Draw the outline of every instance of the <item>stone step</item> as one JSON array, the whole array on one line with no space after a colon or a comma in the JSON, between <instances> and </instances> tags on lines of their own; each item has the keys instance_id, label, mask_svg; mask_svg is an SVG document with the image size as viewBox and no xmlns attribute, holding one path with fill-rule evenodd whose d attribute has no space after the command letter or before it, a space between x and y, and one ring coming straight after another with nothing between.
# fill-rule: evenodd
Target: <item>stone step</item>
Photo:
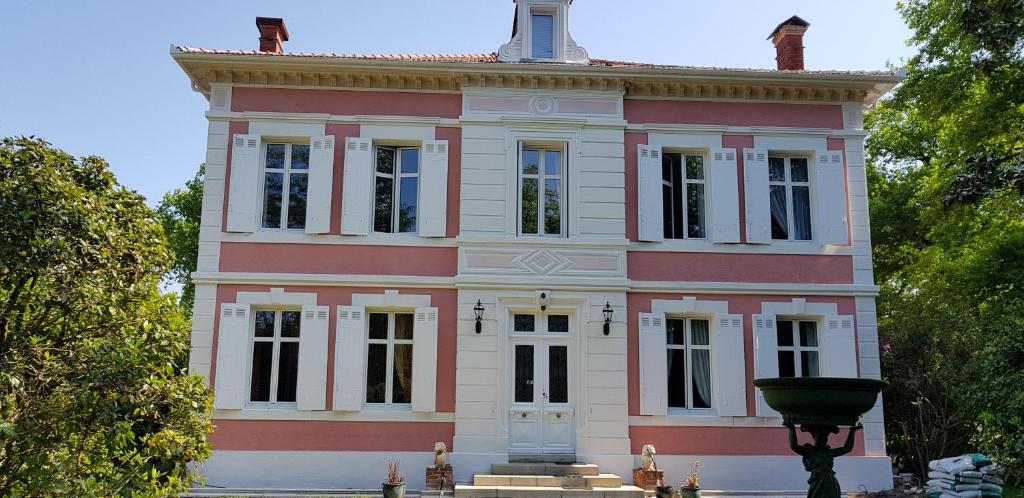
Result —
<instances>
[{"instance_id":1,"label":"stone step","mask_svg":"<svg viewBox=\"0 0 1024 498\"><path fill-rule=\"evenodd\" d=\"M558 454L556 453L544 453L540 454L530 453L510 453L508 457L510 463L554 463L567 464L576 462L576 455L571 453Z\"/></svg>"},{"instance_id":2,"label":"stone step","mask_svg":"<svg viewBox=\"0 0 1024 498\"><path fill-rule=\"evenodd\" d=\"M545 463L498 463L491 465L491 473L497 475L522 475L545 476L554 476L559 477L569 475L598 476L600 471L598 466L594 464L574 463L567 464Z\"/></svg>"},{"instance_id":3,"label":"stone step","mask_svg":"<svg viewBox=\"0 0 1024 498\"><path fill-rule=\"evenodd\" d=\"M644 490L634 486L608 487L595 487L591 489L568 489L559 487L541 486L481 486L457 484L455 488L455 498L644 498Z\"/></svg>"},{"instance_id":4,"label":"stone step","mask_svg":"<svg viewBox=\"0 0 1024 498\"><path fill-rule=\"evenodd\" d=\"M562 487L566 488L597 487L617 488L623 484L620 476L613 474L602 474L577 477L570 477L550 475L511 475L489 474L476 474L472 485L479 486L499 486Z\"/></svg>"}]
</instances>

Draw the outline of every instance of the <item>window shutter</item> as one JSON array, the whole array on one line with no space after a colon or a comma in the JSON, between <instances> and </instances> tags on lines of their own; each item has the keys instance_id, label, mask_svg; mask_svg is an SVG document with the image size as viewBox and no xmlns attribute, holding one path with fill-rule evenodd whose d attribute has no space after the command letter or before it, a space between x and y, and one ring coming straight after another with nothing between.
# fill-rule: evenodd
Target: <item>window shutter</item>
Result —
<instances>
[{"instance_id":1,"label":"window shutter","mask_svg":"<svg viewBox=\"0 0 1024 498\"><path fill-rule=\"evenodd\" d=\"M740 243L738 180L736 165L736 150L729 148L713 148L710 155L712 160L711 175L711 219L713 224L711 233L712 241L716 243Z\"/></svg>"},{"instance_id":2,"label":"window shutter","mask_svg":"<svg viewBox=\"0 0 1024 498\"><path fill-rule=\"evenodd\" d=\"M324 136L315 136L310 138L310 149L305 232L312 234L321 234L330 232L330 221L333 181L333 167L335 147L335 138L332 134Z\"/></svg>"},{"instance_id":3,"label":"window shutter","mask_svg":"<svg viewBox=\"0 0 1024 498\"><path fill-rule=\"evenodd\" d=\"M821 374L828 377L841 377L854 378L858 377L857 366L857 358L856 341L853 323L853 317L849 315L833 315L825 317L825 326L822 341L824 349L823 354L820 360Z\"/></svg>"},{"instance_id":4,"label":"window shutter","mask_svg":"<svg viewBox=\"0 0 1024 498\"><path fill-rule=\"evenodd\" d=\"M363 386L364 364L365 308L361 306L337 306L337 319L335 349L333 409L337 411L360 411L363 401Z\"/></svg>"},{"instance_id":5,"label":"window shutter","mask_svg":"<svg viewBox=\"0 0 1024 498\"><path fill-rule=\"evenodd\" d=\"M232 141L232 156L230 174L230 182L228 203L227 232L254 232L257 226L258 194L260 189L259 176L259 155L260 135L235 134Z\"/></svg>"},{"instance_id":6,"label":"window shutter","mask_svg":"<svg viewBox=\"0 0 1024 498\"><path fill-rule=\"evenodd\" d=\"M665 325L665 317L663 313L640 313L639 355L640 393L640 415L667 415L667 343Z\"/></svg>"},{"instance_id":7,"label":"window shutter","mask_svg":"<svg viewBox=\"0 0 1024 498\"><path fill-rule=\"evenodd\" d=\"M297 394L296 401L298 410L324 410L326 406L328 339L328 306L303 305L301 319L297 382Z\"/></svg>"},{"instance_id":8,"label":"window shutter","mask_svg":"<svg viewBox=\"0 0 1024 498\"><path fill-rule=\"evenodd\" d=\"M247 390L246 373L250 360L248 356L249 326L249 307L232 303L222 303L219 323L218 346L216 369L214 407L220 409L242 409L247 398Z\"/></svg>"},{"instance_id":9,"label":"window shutter","mask_svg":"<svg viewBox=\"0 0 1024 498\"><path fill-rule=\"evenodd\" d=\"M446 233L447 210L448 154L448 140L436 140L423 142L421 157L418 216L417 223L420 237L444 237Z\"/></svg>"},{"instance_id":10,"label":"window shutter","mask_svg":"<svg viewBox=\"0 0 1024 498\"><path fill-rule=\"evenodd\" d=\"M664 240L662 189L662 160L660 148L638 144L638 239L643 241L659 242Z\"/></svg>"},{"instance_id":11,"label":"window shutter","mask_svg":"<svg viewBox=\"0 0 1024 498\"><path fill-rule=\"evenodd\" d=\"M846 182L843 167L841 151L835 151L821 150L816 153L815 167L816 187L813 193L817 199L817 228L821 242L827 244L848 244L848 224Z\"/></svg>"},{"instance_id":12,"label":"window shutter","mask_svg":"<svg viewBox=\"0 0 1024 498\"><path fill-rule=\"evenodd\" d=\"M346 141L344 160L344 178L343 185L341 233L349 235L367 235L370 227L370 216L374 186L373 178L372 145L371 140L353 137L349 137Z\"/></svg>"},{"instance_id":13,"label":"window shutter","mask_svg":"<svg viewBox=\"0 0 1024 498\"><path fill-rule=\"evenodd\" d=\"M746 382L743 319L741 314L726 314L717 316L715 322L717 327L712 344L714 376L712 386L712 390L718 415L723 416L746 416Z\"/></svg>"},{"instance_id":14,"label":"window shutter","mask_svg":"<svg viewBox=\"0 0 1024 498\"><path fill-rule=\"evenodd\" d=\"M413 338L413 379L411 404L413 412L435 412L437 359L438 307L423 307L415 309L415 320Z\"/></svg>"},{"instance_id":15,"label":"window shutter","mask_svg":"<svg viewBox=\"0 0 1024 498\"><path fill-rule=\"evenodd\" d=\"M766 244L771 242L771 221L769 191L768 155L766 149L744 149L745 212L746 226L746 239L748 243Z\"/></svg>"},{"instance_id":16,"label":"window shutter","mask_svg":"<svg viewBox=\"0 0 1024 498\"><path fill-rule=\"evenodd\" d=\"M778 357L778 342L775 316L769 314L755 315L753 317L755 348L755 378L774 378L779 376ZM757 415L763 417L774 417L779 416L778 412L768 407L764 400L760 389L756 389Z\"/></svg>"}]
</instances>

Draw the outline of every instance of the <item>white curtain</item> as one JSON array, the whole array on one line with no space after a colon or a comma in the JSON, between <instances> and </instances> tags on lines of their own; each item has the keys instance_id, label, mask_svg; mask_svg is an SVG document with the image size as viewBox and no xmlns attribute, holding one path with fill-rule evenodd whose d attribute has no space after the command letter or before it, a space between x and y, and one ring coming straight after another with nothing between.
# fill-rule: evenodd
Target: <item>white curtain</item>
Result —
<instances>
[{"instance_id":1,"label":"white curtain","mask_svg":"<svg viewBox=\"0 0 1024 498\"><path fill-rule=\"evenodd\" d=\"M774 185L770 187L770 203L771 215L775 225L781 228L782 232L788 236L787 207L786 190L785 186Z\"/></svg>"},{"instance_id":2,"label":"white curtain","mask_svg":"<svg viewBox=\"0 0 1024 498\"><path fill-rule=\"evenodd\" d=\"M711 403L710 368L710 351L706 349L692 349L692 377L697 393L704 402L705 405L709 407ZM693 320L691 323L691 332L692 344L697 345L709 345L709 322L704 320ZM698 407L698 400L694 398L694 406Z\"/></svg>"}]
</instances>

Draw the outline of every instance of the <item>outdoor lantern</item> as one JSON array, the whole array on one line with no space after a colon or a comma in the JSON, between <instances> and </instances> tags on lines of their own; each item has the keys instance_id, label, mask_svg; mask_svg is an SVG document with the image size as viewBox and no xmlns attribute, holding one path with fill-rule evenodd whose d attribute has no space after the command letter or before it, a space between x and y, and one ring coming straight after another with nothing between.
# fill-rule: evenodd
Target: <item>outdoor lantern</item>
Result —
<instances>
[{"instance_id":1,"label":"outdoor lantern","mask_svg":"<svg viewBox=\"0 0 1024 498\"><path fill-rule=\"evenodd\" d=\"M481 333L482 329L482 322L483 314L485 309L479 299L477 303L474 307L473 310L475 314L475 330L477 334Z\"/></svg>"},{"instance_id":2,"label":"outdoor lantern","mask_svg":"<svg viewBox=\"0 0 1024 498\"><path fill-rule=\"evenodd\" d=\"M606 301L606 305L602 310L605 319L603 327L603 331L606 336L610 334L610 326L614 309L610 306L610 302Z\"/></svg>"}]
</instances>

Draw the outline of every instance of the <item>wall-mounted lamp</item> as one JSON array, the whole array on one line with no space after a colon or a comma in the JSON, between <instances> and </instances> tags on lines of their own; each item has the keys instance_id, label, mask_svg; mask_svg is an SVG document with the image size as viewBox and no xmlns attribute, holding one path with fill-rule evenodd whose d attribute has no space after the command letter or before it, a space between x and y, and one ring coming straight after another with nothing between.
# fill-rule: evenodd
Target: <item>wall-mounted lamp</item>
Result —
<instances>
[{"instance_id":1,"label":"wall-mounted lamp","mask_svg":"<svg viewBox=\"0 0 1024 498\"><path fill-rule=\"evenodd\" d=\"M602 310L605 320L603 326L603 331L606 336L610 334L610 328L612 317L614 311L609 302L606 301L606 305Z\"/></svg>"},{"instance_id":2,"label":"wall-mounted lamp","mask_svg":"<svg viewBox=\"0 0 1024 498\"><path fill-rule=\"evenodd\" d=\"M485 309L482 304L479 299L473 309L475 315L475 330L478 335L482 332L482 320Z\"/></svg>"}]
</instances>

